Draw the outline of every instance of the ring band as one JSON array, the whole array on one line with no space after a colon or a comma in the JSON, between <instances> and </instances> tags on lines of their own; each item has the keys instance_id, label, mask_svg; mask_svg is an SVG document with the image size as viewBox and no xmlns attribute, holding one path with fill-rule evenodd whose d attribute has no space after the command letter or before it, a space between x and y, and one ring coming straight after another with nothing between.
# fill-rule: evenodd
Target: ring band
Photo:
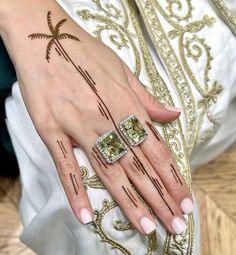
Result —
<instances>
[{"instance_id":1,"label":"ring band","mask_svg":"<svg viewBox=\"0 0 236 255\"><path fill-rule=\"evenodd\" d=\"M103 157L107 162L108 163L113 163L123 156L128 152L128 147L120 137L118 133L119 132L117 132L113 130L109 130L108 132L97 138L96 142L96 146L99 151Z\"/></svg>"},{"instance_id":2,"label":"ring band","mask_svg":"<svg viewBox=\"0 0 236 255\"><path fill-rule=\"evenodd\" d=\"M131 146L136 146L138 145L146 139L148 135L144 128L142 126L139 121L135 116L136 115L129 115L127 118L120 123L120 129L124 135L127 139Z\"/></svg>"}]
</instances>

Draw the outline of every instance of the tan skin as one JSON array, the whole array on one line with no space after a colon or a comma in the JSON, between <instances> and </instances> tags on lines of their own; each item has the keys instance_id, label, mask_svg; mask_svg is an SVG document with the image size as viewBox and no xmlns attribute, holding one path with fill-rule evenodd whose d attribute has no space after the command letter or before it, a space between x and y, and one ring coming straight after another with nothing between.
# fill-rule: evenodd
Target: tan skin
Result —
<instances>
[{"instance_id":1,"label":"tan skin","mask_svg":"<svg viewBox=\"0 0 236 255\"><path fill-rule=\"evenodd\" d=\"M133 189L130 181L150 206L159 220L164 224L169 232L175 234L172 224L173 219L178 217L184 221L181 203L184 198L192 199L191 194L183 178L180 174L176 163L170 151L158 133L150 128L152 120L163 122L174 120L179 117L180 112L167 109L145 90L140 82L116 54L109 48L86 32L77 24L53 1L8 0L1 2L0 11L0 32L9 53L15 66L22 95L31 118L39 135L48 148L56 167L72 209L80 222L84 223L81 217L81 210L86 208L92 217L93 211L82 182L80 169L73 152L73 144L80 146L87 156L93 168L126 216L137 230L143 234L147 234L140 222L145 216L156 226L154 219L144 206ZM101 163L99 158L93 150L97 138L109 130L115 129L114 123L118 124L130 114L134 114L148 133L148 138L138 146L134 147L124 156L113 164ZM61 57L55 49L50 52L50 61L48 62L45 57L48 40L30 40L29 35L35 33L42 33L51 34L47 22L47 14L50 10L52 14L51 20L54 25L62 19L68 20L60 27L61 31L76 36L80 41L65 39L60 41L63 48L73 61L89 74L96 83L96 87L100 100L82 76L72 64ZM114 121L103 116L98 108L98 101L107 107ZM134 157L140 164L134 164ZM161 185L161 193L157 186ZM133 196L127 195L129 190ZM151 180L157 180L157 185ZM144 172L143 174L140 169L140 165Z\"/></svg>"}]
</instances>

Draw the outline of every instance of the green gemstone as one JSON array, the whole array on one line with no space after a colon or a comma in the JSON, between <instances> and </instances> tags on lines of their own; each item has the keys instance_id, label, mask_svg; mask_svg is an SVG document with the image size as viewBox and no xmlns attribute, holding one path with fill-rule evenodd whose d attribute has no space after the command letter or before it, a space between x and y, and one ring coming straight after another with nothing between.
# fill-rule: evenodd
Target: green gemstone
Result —
<instances>
[{"instance_id":1,"label":"green gemstone","mask_svg":"<svg viewBox=\"0 0 236 255\"><path fill-rule=\"evenodd\" d=\"M118 158L122 154L126 151L126 147L125 145L120 139L115 132L111 132L100 141L98 142L99 146L103 151L106 156L109 160L109 161L113 161Z\"/></svg>"},{"instance_id":2,"label":"green gemstone","mask_svg":"<svg viewBox=\"0 0 236 255\"><path fill-rule=\"evenodd\" d=\"M128 137L133 140L134 143L136 144L143 140L146 136L147 134L145 130L141 125L137 118L133 117L131 117L123 123L123 127L125 130Z\"/></svg>"}]
</instances>

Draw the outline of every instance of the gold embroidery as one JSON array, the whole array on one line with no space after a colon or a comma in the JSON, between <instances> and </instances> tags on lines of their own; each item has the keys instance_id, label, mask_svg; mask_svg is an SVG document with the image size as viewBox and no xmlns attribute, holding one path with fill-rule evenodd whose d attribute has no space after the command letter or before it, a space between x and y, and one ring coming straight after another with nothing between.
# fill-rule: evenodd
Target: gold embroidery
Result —
<instances>
[{"instance_id":1,"label":"gold embroidery","mask_svg":"<svg viewBox=\"0 0 236 255\"><path fill-rule=\"evenodd\" d=\"M150 34L157 51L165 66L175 86L178 91L178 95L181 102L184 114L187 131L187 138L188 150L190 153L194 145L196 139L197 129L196 104L190 87L187 80L185 73L183 71L178 59L175 54L170 44L158 18L153 5L153 2L158 4L157 1L141 0L136 1L138 5L147 28ZM168 17L168 21L172 22L165 12L161 9L164 15ZM176 25L176 28L181 26Z\"/></svg>"},{"instance_id":2,"label":"gold embroidery","mask_svg":"<svg viewBox=\"0 0 236 255\"><path fill-rule=\"evenodd\" d=\"M231 30L234 34L236 37L236 18L230 11L226 5L223 0L211 0L215 5L219 13L226 23L227 23Z\"/></svg>"},{"instance_id":3,"label":"gold embroidery","mask_svg":"<svg viewBox=\"0 0 236 255\"><path fill-rule=\"evenodd\" d=\"M116 249L120 251L122 254L127 255L131 255L131 252L122 245L112 239L108 237L103 229L102 225L102 221L105 215L111 210L117 206L117 204L113 201L103 200L103 205L101 209L102 210L94 210L94 221L89 224L92 225L95 233L97 233L100 237L102 242L103 242L107 243L111 245L112 249Z\"/></svg>"},{"instance_id":4,"label":"gold embroidery","mask_svg":"<svg viewBox=\"0 0 236 255\"><path fill-rule=\"evenodd\" d=\"M104 185L103 184L97 175L95 174L90 177L89 178L89 173L87 168L85 166L81 166L83 167L80 167L82 177L84 186L86 187L84 188L88 188L88 187L96 189L105 189Z\"/></svg>"},{"instance_id":5,"label":"gold embroidery","mask_svg":"<svg viewBox=\"0 0 236 255\"><path fill-rule=\"evenodd\" d=\"M170 39L174 39L178 37L178 41L180 56L181 61L186 72L188 76L200 94L202 98L198 103L198 108L200 109L200 113L198 123L198 134L202 128L204 117L206 117L212 124L212 128L202 136L198 137L196 146L198 145L211 137L214 133L218 125L218 123L216 119L210 111L211 105L216 103L217 96L223 89L221 85L219 85L217 81L214 81L212 85L209 84L209 73L211 69L211 62L213 58L211 54L211 48L207 44L203 38L198 37L195 33L199 32L206 26L211 27L216 20L213 18L209 18L206 14L202 20L194 22L189 23L187 26L183 27L178 26L178 28L171 30L168 34ZM199 82L192 72L187 60L187 58L192 58L197 63L202 56L204 51L206 58L206 62L205 66L204 71L203 83ZM186 33L195 34L190 38L185 38Z\"/></svg>"},{"instance_id":6,"label":"gold embroidery","mask_svg":"<svg viewBox=\"0 0 236 255\"><path fill-rule=\"evenodd\" d=\"M167 9L169 12L170 13L169 16L178 20L179 21L183 20L187 20L191 17L192 13L192 6L190 2L190 0L185 0L184 3L180 0L167 0L168 5L167 8ZM187 7L185 9L187 10L186 14L183 14L180 12L184 10L184 7ZM179 14L176 12L179 11ZM185 2L185 6L184 5Z\"/></svg>"},{"instance_id":7,"label":"gold embroidery","mask_svg":"<svg viewBox=\"0 0 236 255\"><path fill-rule=\"evenodd\" d=\"M117 220L113 222L113 226L115 230L120 231L124 231L133 229L133 227L131 223L125 223L120 221L122 220Z\"/></svg>"},{"instance_id":8,"label":"gold embroidery","mask_svg":"<svg viewBox=\"0 0 236 255\"><path fill-rule=\"evenodd\" d=\"M94 34L99 40L102 40L102 34L103 30L113 32L109 37L111 42L119 49L125 47L129 48L128 44L129 42L135 56L136 67L135 65L135 73L138 77L140 75L141 65L139 53L137 48L132 38L133 34L129 32L128 27L128 16L125 7L121 1L122 11L117 9L118 8L111 4L106 4L105 7L101 7L102 5L100 0L93 0L100 12L95 14L91 13L91 11L87 9L82 10L78 10L77 13L80 16L85 20L89 21L91 19L99 23L96 27ZM114 13L111 12L108 16L107 14L111 8L116 11ZM125 15L121 15L122 12Z\"/></svg>"}]
</instances>

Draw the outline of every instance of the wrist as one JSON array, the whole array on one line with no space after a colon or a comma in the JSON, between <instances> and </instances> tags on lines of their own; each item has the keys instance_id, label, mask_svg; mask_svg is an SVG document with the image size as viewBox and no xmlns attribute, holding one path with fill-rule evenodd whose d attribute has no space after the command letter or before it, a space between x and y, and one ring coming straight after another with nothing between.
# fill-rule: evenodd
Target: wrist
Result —
<instances>
[{"instance_id":1,"label":"wrist","mask_svg":"<svg viewBox=\"0 0 236 255\"><path fill-rule=\"evenodd\" d=\"M8 33L6 32L11 31L14 29L18 29L21 25L36 22L34 21L38 19L36 18L40 18L40 13L44 13L48 10L58 8L58 3L54 0L2 0L0 6L0 35L2 35L2 33Z\"/></svg>"}]
</instances>

